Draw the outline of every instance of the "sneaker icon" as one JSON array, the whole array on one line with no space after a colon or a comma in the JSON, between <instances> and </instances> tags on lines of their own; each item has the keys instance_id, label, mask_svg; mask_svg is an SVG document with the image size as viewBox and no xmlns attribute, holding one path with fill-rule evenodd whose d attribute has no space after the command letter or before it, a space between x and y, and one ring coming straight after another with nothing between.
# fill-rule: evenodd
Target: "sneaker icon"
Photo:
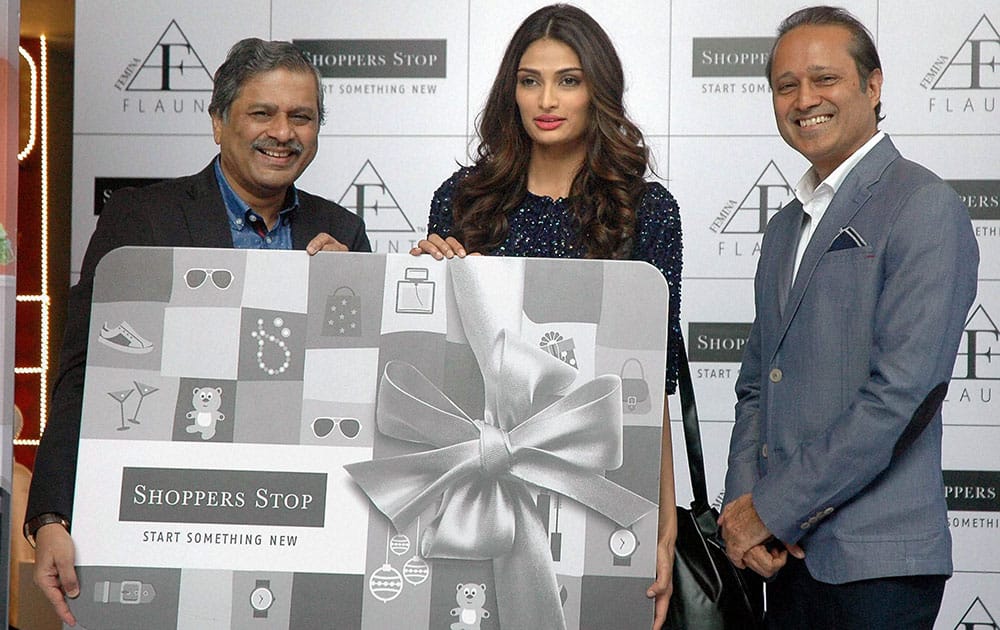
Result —
<instances>
[{"instance_id":1,"label":"sneaker icon","mask_svg":"<svg viewBox=\"0 0 1000 630\"><path fill-rule=\"evenodd\" d=\"M102 325L98 340L105 345L119 351L134 354L143 354L151 352L153 348L153 343L144 338L133 329L128 322L122 321L119 325L113 328L109 328L106 322Z\"/></svg>"}]
</instances>

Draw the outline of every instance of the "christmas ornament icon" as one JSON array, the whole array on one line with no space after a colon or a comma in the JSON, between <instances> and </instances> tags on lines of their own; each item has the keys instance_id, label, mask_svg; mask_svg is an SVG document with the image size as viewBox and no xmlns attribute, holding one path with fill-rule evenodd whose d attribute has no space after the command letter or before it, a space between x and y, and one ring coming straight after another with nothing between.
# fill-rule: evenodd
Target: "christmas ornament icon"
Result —
<instances>
[{"instance_id":1,"label":"christmas ornament icon","mask_svg":"<svg viewBox=\"0 0 1000 630\"><path fill-rule=\"evenodd\" d=\"M388 602L399 596L402 591L403 585L403 580L401 574L395 568L388 564L383 564L380 568L373 572L369 579L369 589L372 595L381 602Z\"/></svg>"},{"instance_id":2,"label":"christmas ornament icon","mask_svg":"<svg viewBox=\"0 0 1000 630\"><path fill-rule=\"evenodd\" d=\"M409 550L410 546L409 538L403 534L397 534L390 539L389 546L391 551L396 555L401 556Z\"/></svg>"},{"instance_id":3,"label":"christmas ornament icon","mask_svg":"<svg viewBox=\"0 0 1000 630\"><path fill-rule=\"evenodd\" d=\"M418 555L415 555L404 564L402 574L404 579L409 583L414 586L422 584L429 576L430 568L426 561Z\"/></svg>"}]
</instances>

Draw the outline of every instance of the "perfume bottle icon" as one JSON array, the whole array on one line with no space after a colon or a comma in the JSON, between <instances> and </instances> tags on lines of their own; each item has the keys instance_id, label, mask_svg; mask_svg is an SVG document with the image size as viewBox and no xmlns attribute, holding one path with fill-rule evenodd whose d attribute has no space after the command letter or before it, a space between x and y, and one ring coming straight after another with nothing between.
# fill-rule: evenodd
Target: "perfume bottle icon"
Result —
<instances>
[{"instance_id":1,"label":"perfume bottle icon","mask_svg":"<svg viewBox=\"0 0 1000 630\"><path fill-rule=\"evenodd\" d=\"M428 280L429 272L428 268L405 268L404 279L397 282L396 303L396 313L422 314L432 314L434 310L435 282Z\"/></svg>"}]
</instances>

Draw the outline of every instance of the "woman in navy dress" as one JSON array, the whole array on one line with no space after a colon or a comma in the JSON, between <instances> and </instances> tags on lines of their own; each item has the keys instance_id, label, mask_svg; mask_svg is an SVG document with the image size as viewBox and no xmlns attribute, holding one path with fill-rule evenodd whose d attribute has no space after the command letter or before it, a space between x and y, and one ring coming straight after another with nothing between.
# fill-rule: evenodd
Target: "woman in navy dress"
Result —
<instances>
[{"instance_id":1,"label":"woman in navy dress","mask_svg":"<svg viewBox=\"0 0 1000 630\"><path fill-rule=\"evenodd\" d=\"M470 254L542 257L641 260L654 264L666 278L670 291L667 394L675 393L680 330L681 226L677 202L661 184L643 180L649 166L648 150L640 130L627 117L623 105L624 81L620 60L607 34L587 13L570 5L552 5L536 11L521 24L508 45L478 125L480 141L474 166L462 168L441 185L432 199L427 236L410 253L429 254L439 259ZM654 629L662 625L670 598L676 524L669 418L664 408L657 576L646 595L655 599Z\"/></svg>"}]
</instances>

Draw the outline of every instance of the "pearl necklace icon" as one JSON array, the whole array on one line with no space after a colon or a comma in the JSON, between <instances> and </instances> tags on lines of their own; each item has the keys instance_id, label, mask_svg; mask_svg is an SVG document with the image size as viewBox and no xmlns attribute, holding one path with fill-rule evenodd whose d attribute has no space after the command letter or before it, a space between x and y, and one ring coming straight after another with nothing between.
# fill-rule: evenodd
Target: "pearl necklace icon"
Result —
<instances>
[{"instance_id":1,"label":"pearl necklace icon","mask_svg":"<svg viewBox=\"0 0 1000 630\"><path fill-rule=\"evenodd\" d=\"M284 320L280 317L274 317L272 323L278 334L268 333L264 326L264 319L260 318L257 321L257 330L251 332L251 336L257 340L257 348L256 357L258 367L267 374L273 376L282 373L287 370L290 364L291 353L284 340L291 336L291 330L284 326ZM283 361L279 367L271 367L264 358L264 348L266 342L275 345L283 356Z\"/></svg>"}]
</instances>

